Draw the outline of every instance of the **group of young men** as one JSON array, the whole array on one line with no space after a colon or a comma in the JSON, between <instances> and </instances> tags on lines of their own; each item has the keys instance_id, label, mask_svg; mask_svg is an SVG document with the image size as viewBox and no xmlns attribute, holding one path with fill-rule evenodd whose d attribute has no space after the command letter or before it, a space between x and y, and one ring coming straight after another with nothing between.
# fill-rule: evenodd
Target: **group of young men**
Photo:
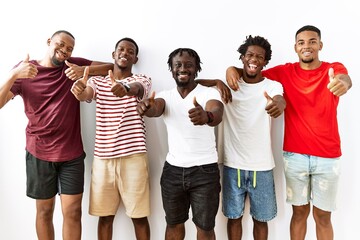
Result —
<instances>
[{"instance_id":1,"label":"group of young men","mask_svg":"<svg viewBox=\"0 0 360 240\"><path fill-rule=\"evenodd\" d=\"M29 122L26 128L26 151L27 195L36 200L36 231L39 239L54 239L53 214L56 194L60 194L63 216L63 239L81 239L81 205L84 182L84 154L80 128L80 101L96 101L96 132L90 192L89 214L99 216L98 229L98 239L112 239L113 222L120 203L124 204L127 215L132 219L137 239L150 239L150 228L148 220L150 205L149 170L146 145L146 134L144 117L162 117L167 129L169 150L165 160L160 182L163 206L166 218L165 239L185 239L185 225L191 208L193 221L197 229L197 239L215 239L215 219L218 209L222 190L222 212L228 219L227 227L228 239L242 239L242 221L246 196L250 197L250 211L254 224L253 239L268 239L268 222L276 216L277 209L273 171L275 165L271 145L271 119L279 117L284 111L284 143L283 150L287 200L294 207L290 227L291 240L305 239L307 219L312 201L318 239L333 239L331 212L335 210L341 151L336 112L340 97L351 88L351 80L343 64L320 61L318 53L322 48L321 31L313 26L307 25L296 31L294 48L300 62L286 64L263 70L272 57L271 45L264 37L248 35L238 50L243 68L229 67L226 72L226 84L220 80L196 80L197 74L202 70L200 56L191 48L178 48L171 52L167 63L176 84L175 88L157 93L151 91L151 78L145 75L132 73L132 67L138 60L139 47L132 38L122 38L116 44L112 56L114 63L97 62L71 56L75 43L75 38L71 33L61 30L54 33L48 40L48 50L43 60L31 60L27 57L12 69L8 78L0 89L0 109L17 94L22 97ZM222 181L220 177L214 127L222 122L224 126L224 163Z\"/></svg>"}]
</instances>

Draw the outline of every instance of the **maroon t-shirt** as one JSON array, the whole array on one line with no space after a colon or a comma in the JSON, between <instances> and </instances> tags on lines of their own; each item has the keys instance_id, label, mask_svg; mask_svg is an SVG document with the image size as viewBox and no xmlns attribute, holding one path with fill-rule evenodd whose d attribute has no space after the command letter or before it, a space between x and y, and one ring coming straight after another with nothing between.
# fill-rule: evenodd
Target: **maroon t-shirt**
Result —
<instances>
[{"instance_id":1,"label":"maroon t-shirt","mask_svg":"<svg viewBox=\"0 0 360 240\"><path fill-rule=\"evenodd\" d=\"M83 152L83 146L81 137L80 118L80 104L70 91L73 81L66 77L65 70L67 68L66 63L59 67L44 67L39 65L36 61L32 60L31 62L37 66L38 72L37 77L30 79L17 79L11 89L14 96L19 95L23 98L25 113L28 118L28 124L26 128L26 150L36 157L43 160L54 162L59 162L71 160L81 156ZM90 65L92 61L81 58L71 58L67 61L81 66Z\"/></svg>"}]
</instances>

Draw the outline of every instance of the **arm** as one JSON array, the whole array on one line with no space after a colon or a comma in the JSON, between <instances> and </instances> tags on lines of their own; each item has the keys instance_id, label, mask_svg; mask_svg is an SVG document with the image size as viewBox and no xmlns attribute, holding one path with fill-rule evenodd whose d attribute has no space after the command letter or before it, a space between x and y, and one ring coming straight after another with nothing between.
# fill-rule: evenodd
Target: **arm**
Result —
<instances>
[{"instance_id":1,"label":"arm","mask_svg":"<svg viewBox=\"0 0 360 240\"><path fill-rule=\"evenodd\" d=\"M138 113L142 116L153 117L158 117L162 115L165 109L165 100L161 98L156 98L155 100L155 92L152 92L150 97L138 103L137 108L136 108Z\"/></svg>"},{"instance_id":2,"label":"arm","mask_svg":"<svg viewBox=\"0 0 360 240\"><path fill-rule=\"evenodd\" d=\"M243 69L238 68L234 66L231 66L227 68L226 73L226 80L230 88L234 90L235 91L239 90L239 86L238 82L241 77L242 77L242 73Z\"/></svg>"},{"instance_id":3,"label":"arm","mask_svg":"<svg viewBox=\"0 0 360 240\"><path fill-rule=\"evenodd\" d=\"M231 102L232 100L232 96L231 91L228 86L226 86L224 82L218 79L211 80L207 79L198 79L194 81L198 83L201 85L208 87L216 87L218 90L221 96L222 100L226 103Z\"/></svg>"},{"instance_id":4,"label":"arm","mask_svg":"<svg viewBox=\"0 0 360 240\"><path fill-rule=\"evenodd\" d=\"M15 96L14 95L10 90L17 78L32 78L36 76L38 72L38 71L35 65L31 63L29 63L29 58L28 54L24 61L10 71L9 75L2 86L0 88L0 109L11 99Z\"/></svg>"},{"instance_id":5,"label":"arm","mask_svg":"<svg viewBox=\"0 0 360 240\"><path fill-rule=\"evenodd\" d=\"M89 67L89 76L106 76L108 73L108 71L113 69L114 65L115 64L109 63L108 63L93 61ZM79 66L75 64L65 61L65 63L68 67L65 71L66 76L70 79L74 81L82 77L86 66Z\"/></svg>"}]
</instances>

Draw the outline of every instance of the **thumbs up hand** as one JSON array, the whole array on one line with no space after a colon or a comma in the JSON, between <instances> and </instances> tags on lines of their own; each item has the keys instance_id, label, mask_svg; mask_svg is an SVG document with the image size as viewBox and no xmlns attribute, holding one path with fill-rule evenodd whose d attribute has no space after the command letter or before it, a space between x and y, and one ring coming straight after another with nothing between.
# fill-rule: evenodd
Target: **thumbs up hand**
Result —
<instances>
[{"instance_id":1,"label":"thumbs up hand","mask_svg":"<svg viewBox=\"0 0 360 240\"><path fill-rule=\"evenodd\" d=\"M36 76L38 72L38 70L35 65L29 62L29 54L27 54L23 61L16 67L12 70L12 74L14 75L16 79L19 78L32 78Z\"/></svg>"},{"instance_id":2,"label":"thumbs up hand","mask_svg":"<svg viewBox=\"0 0 360 240\"><path fill-rule=\"evenodd\" d=\"M190 109L188 112L190 120L194 125L203 125L207 123L208 121L208 117L206 112L201 105L197 102L196 98L195 96L193 100L194 108Z\"/></svg>"},{"instance_id":3,"label":"thumbs up hand","mask_svg":"<svg viewBox=\"0 0 360 240\"><path fill-rule=\"evenodd\" d=\"M89 72L89 67L87 66L84 71L83 77L74 82L72 88L71 87L71 92L76 96L78 96L82 94L85 91L87 84Z\"/></svg>"},{"instance_id":4,"label":"thumbs up hand","mask_svg":"<svg viewBox=\"0 0 360 240\"><path fill-rule=\"evenodd\" d=\"M124 85L118 80L116 80L113 74L112 70L107 71L109 72L110 83L112 87L111 86L111 91L115 96L120 97L120 98L126 96L128 92Z\"/></svg>"},{"instance_id":5,"label":"thumbs up hand","mask_svg":"<svg viewBox=\"0 0 360 240\"><path fill-rule=\"evenodd\" d=\"M333 68L330 68L328 72L329 78L329 82L327 86L328 89L336 96L340 96L345 94L350 87L348 83L343 79L337 75L338 76L335 76Z\"/></svg>"},{"instance_id":6,"label":"thumbs up hand","mask_svg":"<svg viewBox=\"0 0 360 240\"><path fill-rule=\"evenodd\" d=\"M155 102L155 92L153 91L149 97L150 98L144 99L145 100L139 102L136 108L136 109L140 116L144 116L146 112L154 106Z\"/></svg>"},{"instance_id":7,"label":"thumbs up hand","mask_svg":"<svg viewBox=\"0 0 360 240\"><path fill-rule=\"evenodd\" d=\"M71 63L66 60L65 63L68 67L65 71L66 76L70 79L74 81L82 77L85 70L85 67L83 66L79 66L75 64Z\"/></svg>"},{"instance_id":8,"label":"thumbs up hand","mask_svg":"<svg viewBox=\"0 0 360 240\"><path fill-rule=\"evenodd\" d=\"M266 97L267 103L265 109L270 116L274 118L276 118L280 116L283 112L285 108L286 104L284 99L283 96L279 95L275 96L272 98L270 97L266 91L264 93L265 99Z\"/></svg>"}]
</instances>

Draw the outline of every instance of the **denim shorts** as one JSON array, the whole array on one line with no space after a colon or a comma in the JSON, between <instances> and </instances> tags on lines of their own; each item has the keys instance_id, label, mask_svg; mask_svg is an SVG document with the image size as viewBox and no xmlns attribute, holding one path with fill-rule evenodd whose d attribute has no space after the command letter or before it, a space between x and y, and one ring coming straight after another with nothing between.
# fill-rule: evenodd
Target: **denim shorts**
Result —
<instances>
[{"instance_id":1,"label":"denim shorts","mask_svg":"<svg viewBox=\"0 0 360 240\"><path fill-rule=\"evenodd\" d=\"M246 196L249 195L250 205L250 213L253 218L261 222L266 222L276 217L277 213L277 206L274 181L273 170L263 171L250 171L237 169L226 166L223 167L223 182L222 186L223 190L222 194L223 198L222 203L224 216L230 219L237 219L243 216L245 204Z\"/></svg>"},{"instance_id":2,"label":"denim shorts","mask_svg":"<svg viewBox=\"0 0 360 240\"><path fill-rule=\"evenodd\" d=\"M215 220L219 206L219 196L221 188L219 168L217 163L186 168L173 166L166 162L165 162L161 178L161 187L163 206L166 216L166 221L168 225L173 225L185 223L189 217L189 210L191 206L193 219L192 219L196 226L206 231L214 230L215 224Z\"/></svg>"},{"instance_id":3,"label":"denim shorts","mask_svg":"<svg viewBox=\"0 0 360 240\"><path fill-rule=\"evenodd\" d=\"M61 162L49 162L37 158L27 151L26 152L26 162L27 184L27 196L36 199L49 199L55 196L57 193L62 194L74 195L83 193L84 187L84 170L85 172L84 160L86 156L84 152L80 157L69 161Z\"/></svg>"},{"instance_id":4,"label":"denim shorts","mask_svg":"<svg viewBox=\"0 0 360 240\"><path fill-rule=\"evenodd\" d=\"M284 168L286 180L286 186L287 202L295 206L307 205L312 200L313 205L322 210L327 211L332 211L336 210L336 202L340 172L340 158L325 158L289 152L283 152L284 164Z\"/></svg>"}]
</instances>

